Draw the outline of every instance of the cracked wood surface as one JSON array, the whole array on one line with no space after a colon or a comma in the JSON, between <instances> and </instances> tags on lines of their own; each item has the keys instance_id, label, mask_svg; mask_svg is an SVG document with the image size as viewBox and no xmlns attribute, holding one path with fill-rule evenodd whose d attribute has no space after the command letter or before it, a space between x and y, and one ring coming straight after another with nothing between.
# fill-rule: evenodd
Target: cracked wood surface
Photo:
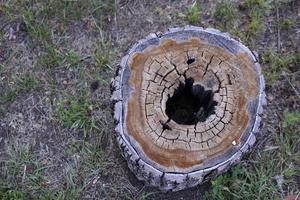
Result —
<instances>
[{"instance_id":1,"label":"cracked wood surface","mask_svg":"<svg viewBox=\"0 0 300 200\"><path fill-rule=\"evenodd\" d=\"M135 45L123 59L118 69L115 79L112 83L113 94L112 99L115 104L115 111L114 116L118 124L116 129L119 143L129 166L138 178L151 185L164 189L178 190L196 185L209 178L213 172L218 175L240 160L243 154L248 151L255 141L255 135L258 131L262 112L262 105L265 104L264 81L259 65L253 53L238 41L234 40L226 34L217 31L213 29L204 29L196 27L186 27L177 29L171 29L167 33L159 35L152 34ZM193 85L200 85L213 92L213 99L216 103L214 113L208 116L206 120L196 122L191 125L178 124L166 114L166 102L174 93L180 84L188 78L194 79Z\"/></svg>"}]
</instances>

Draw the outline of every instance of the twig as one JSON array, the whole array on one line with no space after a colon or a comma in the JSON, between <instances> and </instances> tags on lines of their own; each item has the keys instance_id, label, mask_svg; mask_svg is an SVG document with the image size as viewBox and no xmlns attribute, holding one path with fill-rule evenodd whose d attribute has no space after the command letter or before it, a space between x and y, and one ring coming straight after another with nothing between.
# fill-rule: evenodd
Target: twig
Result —
<instances>
[{"instance_id":1,"label":"twig","mask_svg":"<svg viewBox=\"0 0 300 200\"><path fill-rule=\"evenodd\" d=\"M136 16L136 15L130 6L126 5L126 6L130 13L134 16Z\"/></svg>"},{"instance_id":2,"label":"twig","mask_svg":"<svg viewBox=\"0 0 300 200\"><path fill-rule=\"evenodd\" d=\"M117 15L118 5L117 0L115 0L115 6L114 19L117 30L116 33L116 41L119 41L119 37L118 34L119 36L118 32L119 28L118 29L119 25L118 27Z\"/></svg>"},{"instance_id":3,"label":"twig","mask_svg":"<svg viewBox=\"0 0 300 200\"><path fill-rule=\"evenodd\" d=\"M117 13L118 8L118 4L117 0L115 0L115 9L114 18L116 26L118 27Z\"/></svg>"},{"instance_id":4,"label":"twig","mask_svg":"<svg viewBox=\"0 0 300 200\"><path fill-rule=\"evenodd\" d=\"M278 52L282 51L281 50L281 46L280 43L281 45L280 33L279 18L279 12L278 5L276 5L276 12L277 26L277 44Z\"/></svg>"},{"instance_id":5,"label":"twig","mask_svg":"<svg viewBox=\"0 0 300 200\"><path fill-rule=\"evenodd\" d=\"M24 183L26 175L26 173L27 165L25 163L23 170L22 183Z\"/></svg>"},{"instance_id":6,"label":"twig","mask_svg":"<svg viewBox=\"0 0 300 200\"><path fill-rule=\"evenodd\" d=\"M88 181L83 187L82 190L83 190L89 186L91 184L95 185L98 180L100 177L99 175L96 175Z\"/></svg>"}]
</instances>

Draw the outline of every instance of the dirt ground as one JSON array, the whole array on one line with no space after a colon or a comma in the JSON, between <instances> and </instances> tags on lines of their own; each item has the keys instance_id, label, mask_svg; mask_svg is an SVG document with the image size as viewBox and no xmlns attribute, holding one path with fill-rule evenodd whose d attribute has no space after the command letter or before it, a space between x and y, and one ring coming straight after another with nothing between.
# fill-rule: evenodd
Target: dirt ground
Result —
<instances>
[{"instance_id":1,"label":"dirt ground","mask_svg":"<svg viewBox=\"0 0 300 200\"><path fill-rule=\"evenodd\" d=\"M198 2L189 0L168 0L150 1L146 0L52 1L22 1L0 0L0 169L0 199L198 199L281 199L300 196L300 19L300 0L273 1L261 0L223 1L203 0ZM115 139L111 105L109 83L115 72L116 65L136 41L154 32L164 32L170 27L180 27L189 24L205 27L214 27L238 37L253 50L257 51L267 83L266 89L268 105L265 109L261 135L254 151L237 166L222 176L200 186L178 192L165 192L146 186L131 173L120 153Z\"/></svg>"}]
</instances>

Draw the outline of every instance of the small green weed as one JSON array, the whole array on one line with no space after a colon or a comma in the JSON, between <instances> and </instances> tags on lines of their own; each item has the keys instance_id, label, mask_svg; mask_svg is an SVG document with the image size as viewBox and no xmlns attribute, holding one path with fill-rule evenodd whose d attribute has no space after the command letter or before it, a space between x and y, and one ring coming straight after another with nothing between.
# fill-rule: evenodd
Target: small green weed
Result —
<instances>
[{"instance_id":1,"label":"small green weed","mask_svg":"<svg viewBox=\"0 0 300 200\"><path fill-rule=\"evenodd\" d=\"M66 49L64 53L64 61L62 62L67 63L68 66L74 66L80 63L81 62L81 58L80 57L74 50L70 49Z\"/></svg>"},{"instance_id":2,"label":"small green weed","mask_svg":"<svg viewBox=\"0 0 300 200\"><path fill-rule=\"evenodd\" d=\"M0 160L0 167L1 171L0 173L2 181L0 184L0 194L6 198L11 199L28 199L27 194L30 190L30 193L34 195L43 192L45 188L45 179L43 175L45 166L41 165L37 158L32 152L30 145L21 143L20 142L16 142L8 145L6 153L8 157L4 160Z\"/></svg>"},{"instance_id":3,"label":"small green weed","mask_svg":"<svg viewBox=\"0 0 300 200\"><path fill-rule=\"evenodd\" d=\"M297 145L300 140L299 134L298 134L300 130L300 125L299 127L300 121L300 113L298 112L286 112L288 113L284 113L283 120L281 127L282 131L280 132L279 133L277 138L276 139L276 143L281 147L282 153L283 155L289 157L292 153L297 151Z\"/></svg>"},{"instance_id":4,"label":"small green weed","mask_svg":"<svg viewBox=\"0 0 300 200\"><path fill-rule=\"evenodd\" d=\"M6 113L6 108L5 110L4 106L1 105L0 108L0 117Z\"/></svg>"},{"instance_id":5,"label":"small green weed","mask_svg":"<svg viewBox=\"0 0 300 200\"><path fill-rule=\"evenodd\" d=\"M32 74L27 73L22 78L17 80L16 87L9 91L8 91L6 95L4 95L2 101L3 99L4 103L9 103L13 102L18 95L22 92L27 92L36 88L37 87L39 82L38 81L34 75Z\"/></svg>"},{"instance_id":6,"label":"small green weed","mask_svg":"<svg viewBox=\"0 0 300 200\"><path fill-rule=\"evenodd\" d=\"M75 156L77 159L77 164L75 167L69 166L66 167L66 178L65 180L66 184L66 188L63 190L70 196L77 196L81 191L83 189L89 184L91 179L96 176L100 173L110 173L104 170L105 166L108 164L102 150L99 146L96 146L84 141L74 141L67 147L66 153L71 156ZM76 183L78 176L82 176L87 177L82 184Z\"/></svg>"},{"instance_id":7,"label":"small green weed","mask_svg":"<svg viewBox=\"0 0 300 200\"><path fill-rule=\"evenodd\" d=\"M227 28L228 25L232 25L233 21L236 16L237 12L236 6L233 3L225 1L221 1L223 2L217 3L214 14L214 18L218 21L218 25L222 27L223 28Z\"/></svg>"},{"instance_id":8,"label":"small green weed","mask_svg":"<svg viewBox=\"0 0 300 200\"><path fill-rule=\"evenodd\" d=\"M23 192L23 191L16 188L2 188L4 189L0 189L0 199L5 200L25 200L27 198L27 194Z\"/></svg>"},{"instance_id":9,"label":"small green weed","mask_svg":"<svg viewBox=\"0 0 300 200\"><path fill-rule=\"evenodd\" d=\"M12 144L7 147L7 153L9 157L8 159L4 160L0 160L0 162L5 163L5 164L1 170L1 175L4 179L8 180L15 179L12 181L17 181L17 179L22 177L22 173L24 166L29 164L33 162L34 159L30 151L30 149L29 145L19 144L21 143L17 142L13 144Z\"/></svg>"},{"instance_id":10,"label":"small green weed","mask_svg":"<svg viewBox=\"0 0 300 200\"><path fill-rule=\"evenodd\" d=\"M9 91L3 98L4 102L7 103L13 102L16 98L18 94L17 91L13 90Z\"/></svg>"},{"instance_id":11,"label":"small green weed","mask_svg":"<svg viewBox=\"0 0 300 200\"><path fill-rule=\"evenodd\" d=\"M63 58L62 57L61 53L57 47L55 45L51 44L47 44L46 46L45 44L45 51L38 59L38 65L42 67L53 68L51 67L56 67L60 66L61 63Z\"/></svg>"},{"instance_id":12,"label":"small green weed","mask_svg":"<svg viewBox=\"0 0 300 200\"><path fill-rule=\"evenodd\" d=\"M38 61L38 65L40 65L42 67L52 68L59 67L64 67L62 66L71 67L76 66L81 62L81 58L79 54L74 51L73 49L69 49L61 50L56 47L56 45L51 44L47 44L45 47L45 51L43 55L39 57Z\"/></svg>"},{"instance_id":13,"label":"small green weed","mask_svg":"<svg viewBox=\"0 0 300 200\"><path fill-rule=\"evenodd\" d=\"M254 10L253 9L250 13L250 24L248 26L248 35L256 35L258 33L262 32L264 29L264 24L262 20L262 15L261 17L260 11Z\"/></svg>"},{"instance_id":14,"label":"small green weed","mask_svg":"<svg viewBox=\"0 0 300 200\"><path fill-rule=\"evenodd\" d=\"M94 58L97 65L101 67L107 67L110 69L112 69L112 67L110 66L112 62L112 56L113 54L112 47L110 39L109 40L107 36L105 36L98 42L96 50L94 54Z\"/></svg>"},{"instance_id":15,"label":"small green weed","mask_svg":"<svg viewBox=\"0 0 300 200\"><path fill-rule=\"evenodd\" d=\"M266 11L271 9L272 7L271 1L269 0L246 0L246 7L251 10L252 9L258 9Z\"/></svg>"},{"instance_id":16,"label":"small green weed","mask_svg":"<svg viewBox=\"0 0 300 200\"><path fill-rule=\"evenodd\" d=\"M277 80L279 76L281 71L286 70L291 66L297 66L297 65L299 61L298 60L297 53L293 54L285 55L280 55L277 53L271 50L267 50L269 51L264 52L262 56L262 60L268 67L264 72L267 82L267 84L271 85Z\"/></svg>"},{"instance_id":17,"label":"small green weed","mask_svg":"<svg viewBox=\"0 0 300 200\"><path fill-rule=\"evenodd\" d=\"M89 100L88 102L88 97L84 95L81 95L77 97L66 95L65 98L58 103L57 115L60 122L67 126L71 128L78 129L80 129L84 131L84 135L86 136L88 132L90 132L95 129L99 129L96 125L95 119L93 118L91 114L93 109L93 105Z\"/></svg>"},{"instance_id":18,"label":"small green weed","mask_svg":"<svg viewBox=\"0 0 300 200\"><path fill-rule=\"evenodd\" d=\"M251 38L261 32L264 31L265 27L263 18L266 14L272 7L270 1L266 0L246 0L246 7L250 18L250 22L248 26L247 35L248 38Z\"/></svg>"},{"instance_id":19,"label":"small green weed","mask_svg":"<svg viewBox=\"0 0 300 200\"><path fill-rule=\"evenodd\" d=\"M17 84L19 92L20 90L25 91L29 91L33 89L38 85L38 81L34 75L27 73L29 74L25 74L23 78L19 80Z\"/></svg>"},{"instance_id":20,"label":"small green weed","mask_svg":"<svg viewBox=\"0 0 300 200\"><path fill-rule=\"evenodd\" d=\"M300 123L300 113L296 112L292 113L285 113L283 123L283 128L289 128L287 127L292 126L298 123L299 121Z\"/></svg>"},{"instance_id":21,"label":"small green weed","mask_svg":"<svg viewBox=\"0 0 300 200\"><path fill-rule=\"evenodd\" d=\"M194 25L198 23L200 19L201 10L201 6L199 2L198 1L194 1L196 2L190 7L186 16L187 16L187 20L190 24Z\"/></svg>"},{"instance_id":22,"label":"small green weed","mask_svg":"<svg viewBox=\"0 0 300 200\"><path fill-rule=\"evenodd\" d=\"M36 18L38 15L38 13L36 13L29 9L25 10L21 10L23 20L26 25L26 30L32 37L36 39L43 44L52 42L51 33L51 29L47 24L47 23L42 20L37 21Z\"/></svg>"},{"instance_id":23,"label":"small green weed","mask_svg":"<svg viewBox=\"0 0 300 200\"><path fill-rule=\"evenodd\" d=\"M78 141L71 143L67 150L67 153L71 155L78 155L80 159L78 163L80 167L79 166L81 172L89 176L93 176L99 172L100 169L101 171L103 167L108 164L105 160L105 158L103 154L103 150L98 146L92 145L86 142L82 141Z\"/></svg>"},{"instance_id":24,"label":"small green weed","mask_svg":"<svg viewBox=\"0 0 300 200\"><path fill-rule=\"evenodd\" d=\"M77 175L76 170L73 166L69 165L68 164L65 168L64 173L65 173L64 180L63 188L62 188L63 193L61 194L63 198L62 199L72 200L73 199L78 199L79 196L81 191L82 191L82 187L78 185L80 185L77 181Z\"/></svg>"},{"instance_id":25,"label":"small green weed","mask_svg":"<svg viewBox=\"0 0 300 200\"><path fill-rule=\"evenodd\" d=\"M296 19L291 17L287 18L280 20L279 25L281 29L288 30L292 28L296 23Z\"/></svg>"}]
</instances>

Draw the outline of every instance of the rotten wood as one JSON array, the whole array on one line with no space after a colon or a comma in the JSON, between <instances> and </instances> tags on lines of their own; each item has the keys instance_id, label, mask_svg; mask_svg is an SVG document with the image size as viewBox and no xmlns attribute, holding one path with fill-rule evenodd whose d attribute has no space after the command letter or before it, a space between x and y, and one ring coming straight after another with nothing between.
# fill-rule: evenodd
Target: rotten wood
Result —
<instances>
[{"instance_id":1,"label":"rotten wood","mask_svg":"<svg viewBox=\"0 0 300 200\"><path fill-rule=\"evenodd\" d=\"M259 130L263 108L266 103L264 90L265 84L256 55L246 47L226 33L222 33L214 29L205 29L197 27L188 26L183 28L170 29L165 34L151 34L133 46L129 52L122 60L112 83L112 100L114 104L114 117L117 124L116 129L118 142L129 167L138 178L150 185L158 187L163 190L171 190L175 191L195 186L210 178L226 171L233 165L239 162L244 154L250 151L256 140L256 135ZM195 119L179 121L172 110L178 108L177 104L166 112L170 103L170 98L177 99L180 91L184 91L192 97L207 103L198 105L197 111L192 114ZM198 95L199 91L203 92L212 99L204 100Z\"/></svg>"}]
</instances>

